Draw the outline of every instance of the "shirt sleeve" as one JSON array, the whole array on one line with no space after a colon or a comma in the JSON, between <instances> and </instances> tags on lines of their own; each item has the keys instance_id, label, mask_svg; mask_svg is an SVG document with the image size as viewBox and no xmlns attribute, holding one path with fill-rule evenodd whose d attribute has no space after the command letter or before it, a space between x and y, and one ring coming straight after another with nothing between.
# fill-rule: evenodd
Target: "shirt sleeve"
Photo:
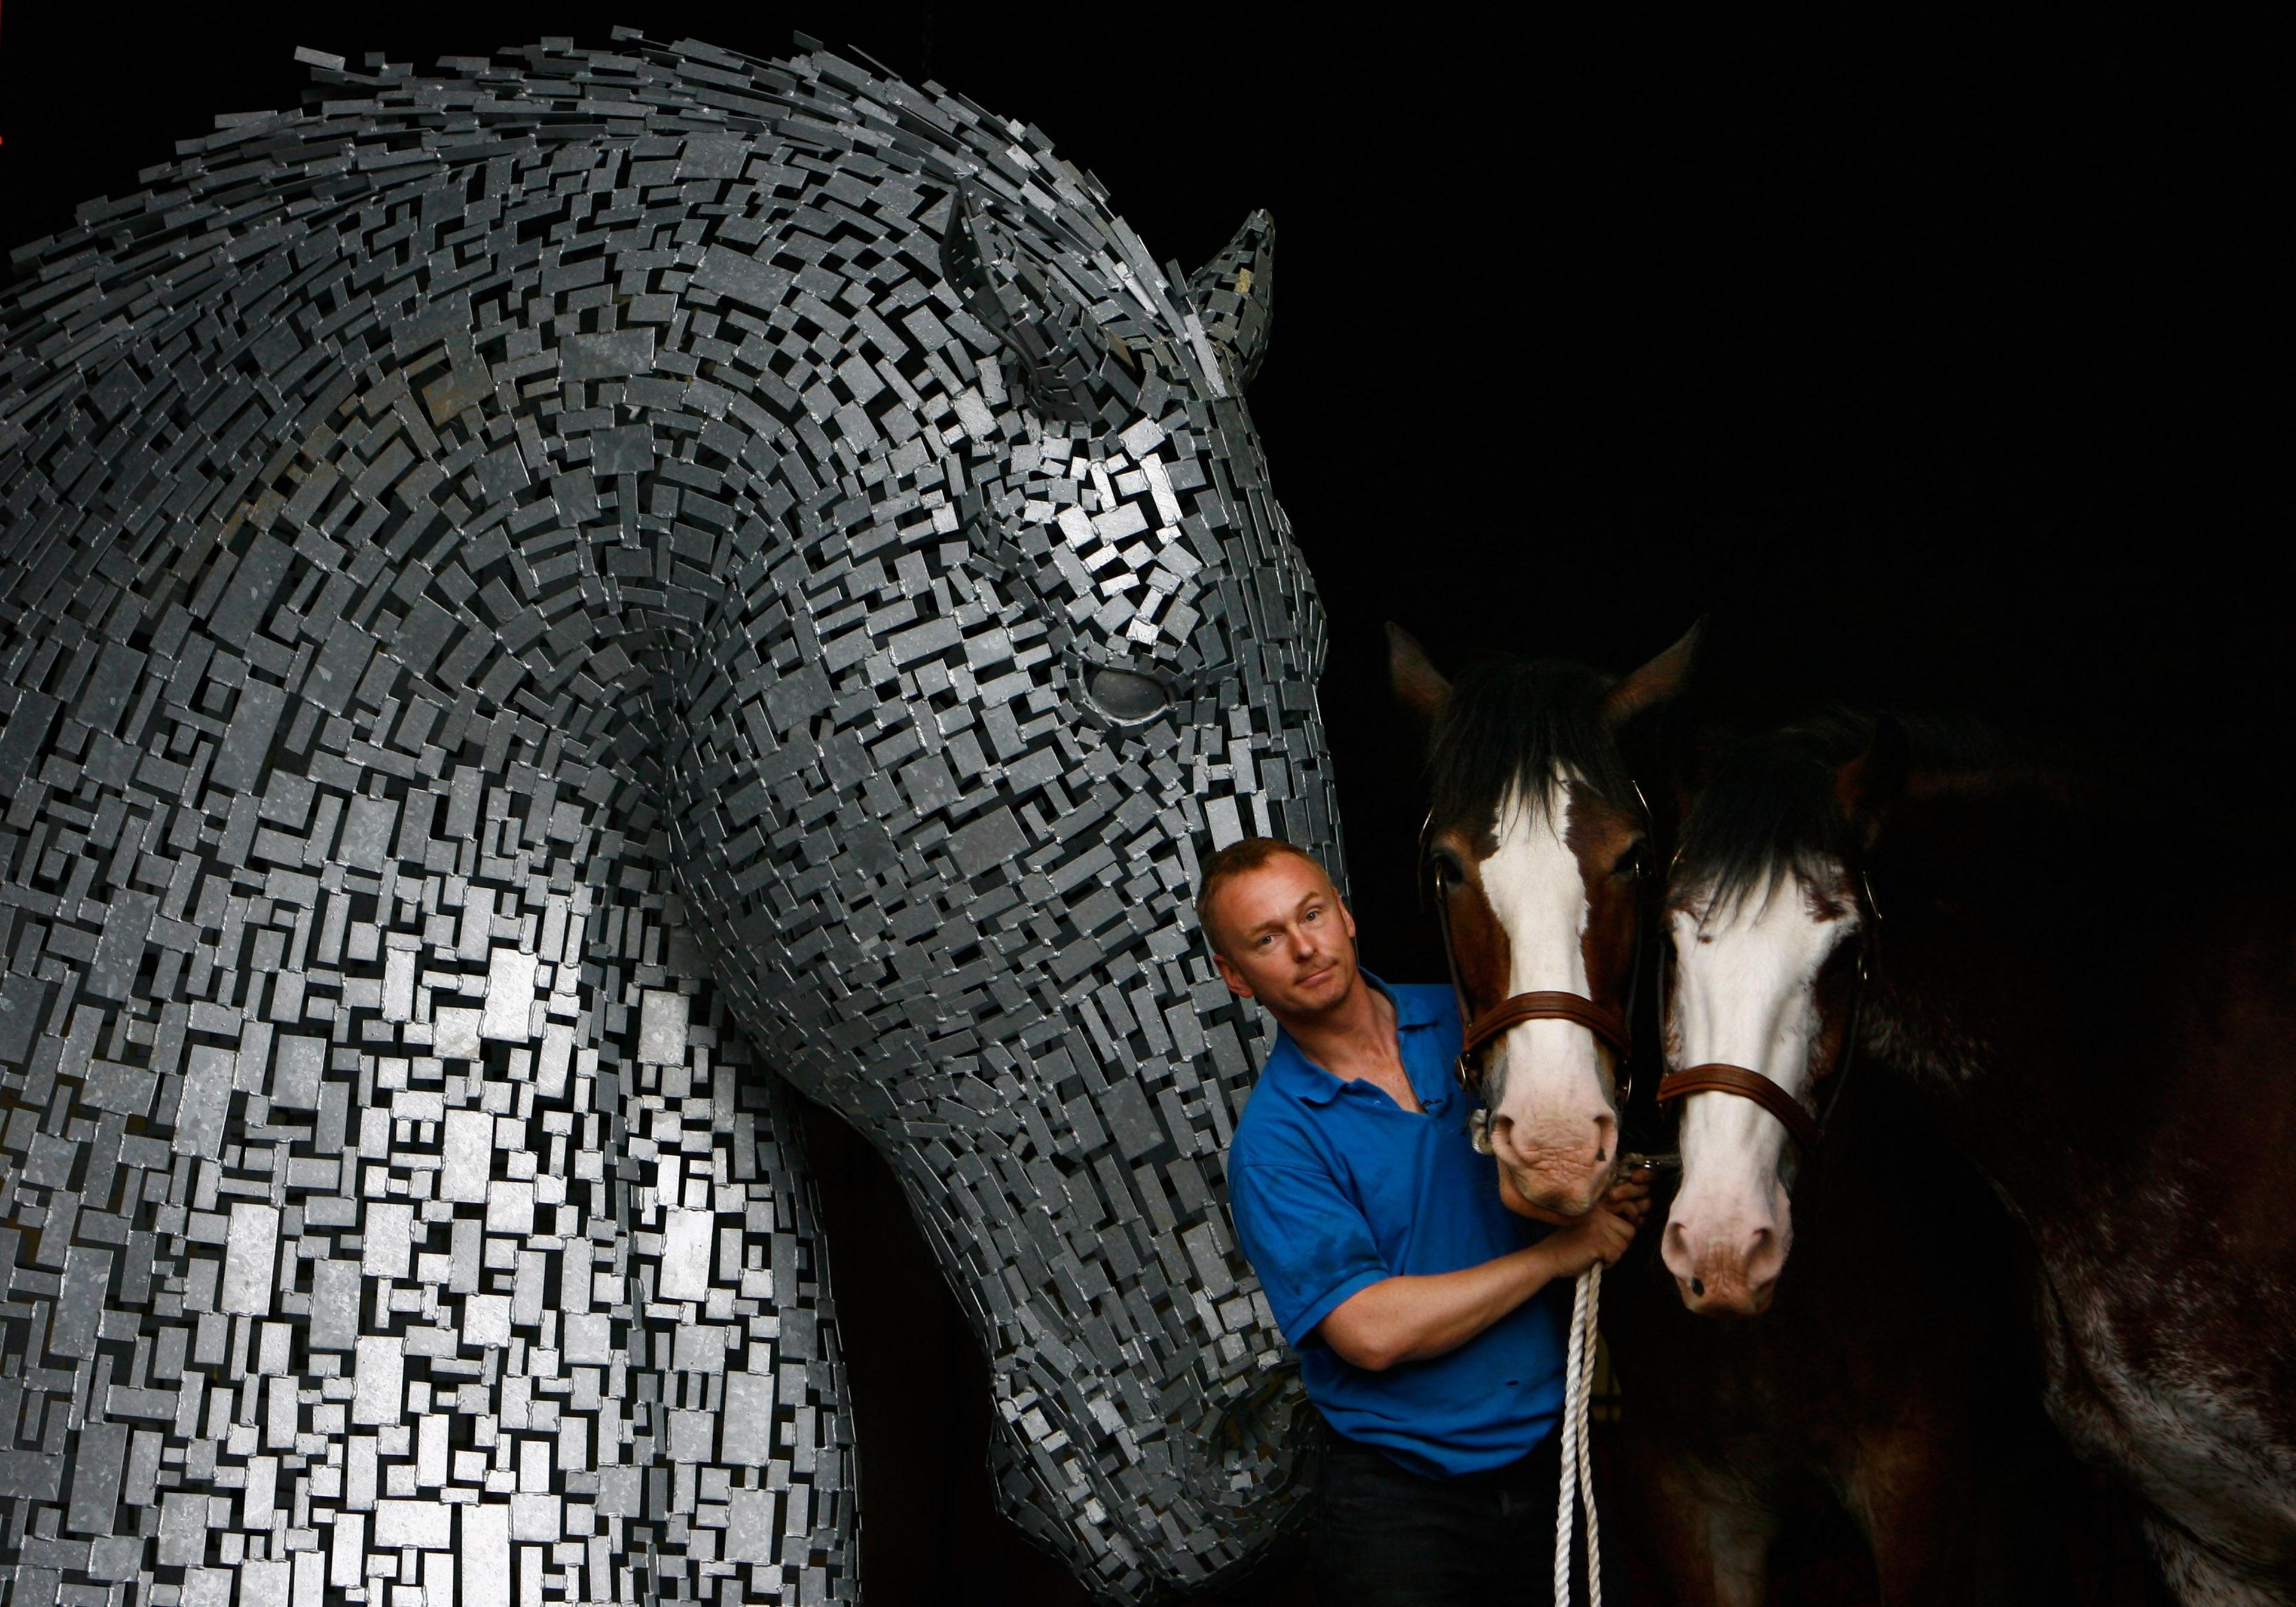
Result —
<instances>
[{"instance_id":1,"label":"shirt sleeve","mask_svg":"<svg viewBox=\"0 0 2296 1607\"><path fill-rule=\"evenodd\" d=\"M1262 1164L1238 1168L1230 1178L1231 1208L1242 1249L1263 1286L1278 1324L1295 1349L1304 1346L1313 1330L1334 1308L1362 1289L1393 1275L1382 1257L1368 1223L1327 1173L1307 1168Z\"/></svg>"}]
</instances>

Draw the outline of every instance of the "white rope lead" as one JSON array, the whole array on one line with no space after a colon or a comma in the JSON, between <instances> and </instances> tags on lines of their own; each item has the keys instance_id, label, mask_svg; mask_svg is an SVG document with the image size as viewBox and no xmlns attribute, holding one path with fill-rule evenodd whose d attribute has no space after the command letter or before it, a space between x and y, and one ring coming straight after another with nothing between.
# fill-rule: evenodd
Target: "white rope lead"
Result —
<instances>
[{"instance_id":1,"label":"white rope lead","mask_svg":"<svg viewBox=\"0 0 2296 1607\"><path fill-rule=\"evenodd\" d=\"M1598 1517L1594 1496L1588 1425L1597 1332L1597 1311L1603 1266L1598 1260L1578 1277L1567 1348L1554 1553L1554 1607L1570 1607L1571 1546L1575 1512L1580 1500L1585 1506L1587 1567L1587 1607L1603 1607Z\"/></svg>"}]
</instances>

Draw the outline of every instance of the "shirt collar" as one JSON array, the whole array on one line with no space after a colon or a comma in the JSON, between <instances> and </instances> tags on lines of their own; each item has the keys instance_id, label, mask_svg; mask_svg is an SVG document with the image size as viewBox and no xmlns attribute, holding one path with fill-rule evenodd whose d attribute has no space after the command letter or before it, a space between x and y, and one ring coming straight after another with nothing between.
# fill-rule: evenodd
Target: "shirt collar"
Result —
<instances>
[{"instance_id":1,"label":"shirt collar","mask_svg":"<svg viewBox=\"0 0 2296 1607\"><path fill-rule=\"evenodd\" d=\"M1311 1062L1280 1025L1265 1070L1285 1092L1307 1105L1329 1105L1347 1089L1349 1083ZM1398 997L1382 979L1364 967L1358 972L1365 981L1388 998L1396 1012L1398 1037L1404 1033L1439 1026L1441 1013L1431 1003ZM1432 1098L1413 1079L1423 1106L1431 1110L1440 1102L1439 1094ZM1406 1051L1401 1055L1408 1076L1411 1057Z\"/></svg>"},{"instance_id":2,"label":"shirt collar","mask_svg":"<svg viewBox=\"0 0 2296 1607\"><path fill-rule=\"evenodd\" d=\"M1390 1000L1397 1012L1398 1030L1434 1027L1442 1024L1442 1010L1439 1003L1423 993L1414 993L1409 1000L1397 996L1384 981L1365 970L1360 974Z\"/></svg>"}]
</instances>

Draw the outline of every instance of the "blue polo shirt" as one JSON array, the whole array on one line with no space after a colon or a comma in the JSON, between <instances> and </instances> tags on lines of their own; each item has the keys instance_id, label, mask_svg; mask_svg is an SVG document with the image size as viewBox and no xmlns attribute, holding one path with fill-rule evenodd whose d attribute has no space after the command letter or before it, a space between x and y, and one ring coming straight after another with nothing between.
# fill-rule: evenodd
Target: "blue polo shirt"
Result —
<instances>
[{"instance_id":1,"label":"blue polo shirt","mask_svg":"<svg viewBox=\"0 0 2296 1607\"><path fill-rule=\"evenodd\" d=\"M1343 1081L1315 1065L1280 1029L1236 1129L1228 1154L1228 1187L1238 1235L1283 1332L1300 1355L1306 1390L1337 1431L1425 1475L1455 1475L1505 1465L1529 1453L1557 1427L1562 1400L1570 1286L1554 1283L1464 1345L1440 1357L1372 1372L1348 1363L1311 1331L1338 1305L1365 1287L1394 1275L1450 1273L1532 1244L1550 1229L1509 1212L1499 1200L1492 1158L1475 1152L1465 1130L1470 1103L1451 1076L1463 1031L1449 988L1386 984L1362 973L1394 1003L1402 1062L1426 1114L1407 1113L1370 1081Z\"/></svg>"}]
</instances>

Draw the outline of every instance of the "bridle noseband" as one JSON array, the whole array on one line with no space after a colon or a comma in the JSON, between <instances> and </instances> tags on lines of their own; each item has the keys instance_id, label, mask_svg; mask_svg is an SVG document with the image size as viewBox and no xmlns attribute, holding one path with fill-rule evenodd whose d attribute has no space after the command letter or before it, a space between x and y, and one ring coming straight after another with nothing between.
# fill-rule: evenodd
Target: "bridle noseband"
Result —
<instances>
[{"instance_id":1,"label":"bridle noseband","mask_svg":"<svg viewBox=\"0 0 2296 1607\"><path fill-rule=\"evenodd\" d=\"M1781 1122L1805 1155L1814 1153L1823 1142L1824 1124L1779 1084L1757 1070L1726 1062L1708 1062L1669 1072L1660 1080L1656 1096L1660 1106L1701 1093L1724 1093L1745 1098L1758 1104Z\"/></svg>"},{"instance_id":2,"label":"bridle noseband","mask_svg":"<svg viewBox=\"0 0 2296 1607\"><path fill-rule=\"evenodd\" d=\"M1464 1031L1460 1069L1464 1086L1468 1060L1477 1050L1524 1021L1546 1019L1564 1020L1585 1027L1614 1051L1622 1064L1631 1052L1628 1024L1619 1013L1587 996L1563 990L1538 990L1509 996L1472 1021Z\"/></svg>"},{"instance_id":3,"label":"bridle noseband","mask_svg":"<svg viewBox=\"0 0 2296 1607\"><path fill-rule=\"evenodd\" d=\"M1701 1093L1723 1093L1751 1101L1782 1122L1806 1159L1818 1152L1856 1057L1863 1002L1878 943L1880 914L1863 871L1857 877L1860 920L1852 998L1844 1021L1841 1054L1823 1111L1815 1114L1781 1085L1756 1070L1726 1062L1705 1062L1665 1073L1659 1085L1655 1097L1660 1106Z\"/></svg>"}]
</instances>

